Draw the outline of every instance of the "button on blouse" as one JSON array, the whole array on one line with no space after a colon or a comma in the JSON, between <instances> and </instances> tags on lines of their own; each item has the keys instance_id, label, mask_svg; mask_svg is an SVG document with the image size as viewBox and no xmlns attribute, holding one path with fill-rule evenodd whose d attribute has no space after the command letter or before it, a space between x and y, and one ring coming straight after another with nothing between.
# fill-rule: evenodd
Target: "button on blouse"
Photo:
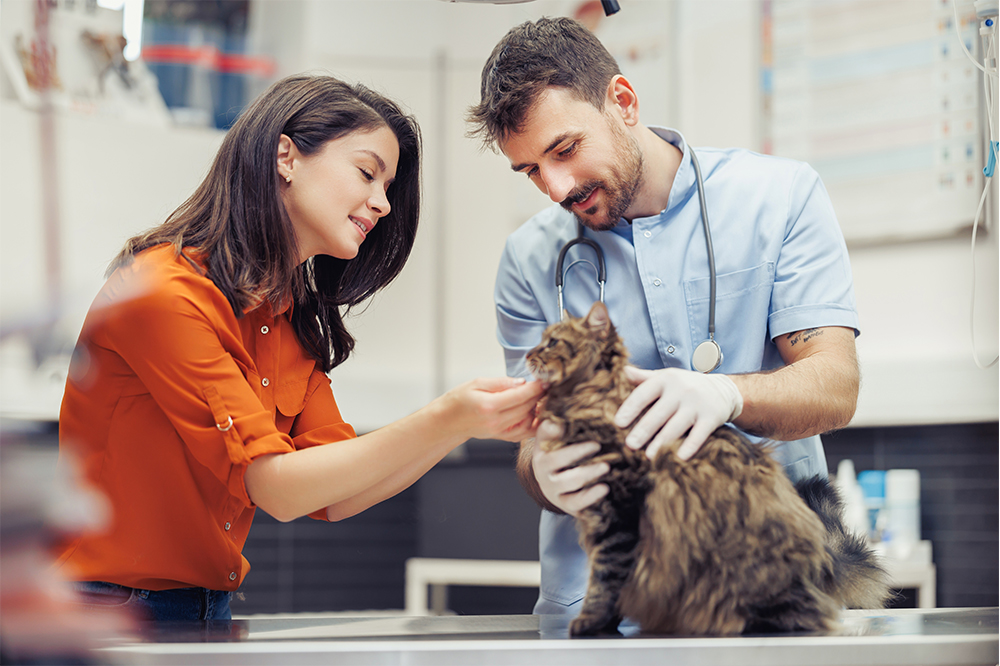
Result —
<instances>
[{"instance_id":1,"label":"button on blouse","mask_svg":"<svg viewBox=\"0 0 1000 666\"><path fill-rule=\"evenodd\" d=\"M286 452L354 437L353 428L342 420L327 377L300 345L287 313L275 313L267 303L237 319L224 295L200 270L166 244L140 252L129 266L116 270L96 298L81 332L60 415L60 450L80 460L86 480L109 499L114 520L108 530L86 534L65 546L57 562L72 579L105 581L136 588L157 590L187 587L236 590L250 567L241 553L255 509L243 482L247 466L260 455ZM268 336L266 345L256 345L257 331Z\"/></svg>"}]
</instances>

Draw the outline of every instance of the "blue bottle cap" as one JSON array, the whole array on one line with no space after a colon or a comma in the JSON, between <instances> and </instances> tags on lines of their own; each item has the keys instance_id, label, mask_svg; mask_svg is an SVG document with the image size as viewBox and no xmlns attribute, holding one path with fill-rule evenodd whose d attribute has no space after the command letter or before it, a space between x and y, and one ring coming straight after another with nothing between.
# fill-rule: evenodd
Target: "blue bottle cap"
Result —
<instances>
[{"instance_id":1,"label":"blue bottle cap","mask_svg":"<svg viewBox=\"0 0 1000 666\"><path fill-rule=\"evenodd\" d=\"M881 470L867 470L858 473L858 482L866 498L885 498L885 471Z\"/></svg>"}]
</instances>

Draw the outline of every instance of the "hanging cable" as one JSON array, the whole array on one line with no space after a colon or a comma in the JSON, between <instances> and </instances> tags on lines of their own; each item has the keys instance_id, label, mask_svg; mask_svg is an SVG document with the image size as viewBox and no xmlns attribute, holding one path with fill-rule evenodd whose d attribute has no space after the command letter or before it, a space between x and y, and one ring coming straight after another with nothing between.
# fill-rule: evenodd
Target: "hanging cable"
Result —
<instances>
[{"instance_id":1,"label":"hanging cable","mask_svg":"<svg viewBox=\"0 0 1000 666\"><path fill-rule=\"evenodd\" d=\"M985 364L980 360L977 349L975 333L976 277L976 241L979 222L993 179L996 167L998 146L995 128L997 121L997 86L998 80L997 55L997 13L983 18L979 31L983 53L982 65L975 59L966 46L960 30L957 9L957 0L953 0L954 25L959 43L967 57L983 74L984 98L988 126L987 165L984 169L984 188L974 220L971 241L971 256L972 282L970 312L970 335L974 362L981 369L986 369L996 364L1000 356Z\"/></svg>"}]
</instances>

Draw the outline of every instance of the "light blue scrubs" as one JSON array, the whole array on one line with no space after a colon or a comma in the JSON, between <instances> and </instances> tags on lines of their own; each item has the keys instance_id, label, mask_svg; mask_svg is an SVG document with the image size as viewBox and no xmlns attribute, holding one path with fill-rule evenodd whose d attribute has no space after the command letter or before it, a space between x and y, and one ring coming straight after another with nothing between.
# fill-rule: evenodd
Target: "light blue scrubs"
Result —
<instances>
[{"instance_id":1,"label":"light blue scrubs","mask_svg":"<svg viewBox=\"0 0 1000 666\"><path fill-rule=\"evenodd\" d=\"M716 338L725 354L719 373L736 375L784 366L773 338L796 331L830 325L859 329L847 249L827 193L814 169L803 163L738 149L698 148L697 153L703 176L717 271ZM614 324L629 349L631 363L641 368L690 367L693 348L708 337L709 283L708 258L693 167L686 142L676 130L652 127L652 131L684 152L665 210L655 216L633 219L605 232L584 231L604 250L607 278L605 299ZM509 376L528 377L523 355L540 341L545 326L559 320L554 266L561 247L577 235L576 217L556 204L531 218L508 238L498 271L495 292L499 340L504 349ZM587 564L572 518L543 511L540 526L541 593L535 613L577 615L586 590ZM819 436L776 446L774 454L793 481L828 472ZM600 295L595 273L589 264L578 263L568 270L564 284L565 308L574 316L585 315ZM596 263L593 250L578 244L567 254L566 267L579 258Z\"/></svg>"}]
</instances>

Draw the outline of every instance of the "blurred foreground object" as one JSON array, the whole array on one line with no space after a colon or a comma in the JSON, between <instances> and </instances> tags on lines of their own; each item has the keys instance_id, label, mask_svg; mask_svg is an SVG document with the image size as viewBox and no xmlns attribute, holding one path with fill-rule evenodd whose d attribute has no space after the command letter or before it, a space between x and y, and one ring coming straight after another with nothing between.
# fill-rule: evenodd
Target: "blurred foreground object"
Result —
<instances>
[{"instance_id":1,"label":"blurred foreground object","mask_svg":"<svg viewBox=\"0 0 1000 666\"><path fill-rule=\"evenodd\" d=\"M76 664L109 663L105 655L98 659L90 654L91 650L135 637L136 625L133 618L116 610L98 613L84 611L72 586L53 571L50 550L53 544L83 531L102 528L108 520L108 508L102 496L81 486L74 464L67 461L56 464L56 448L36 443L39 427L29 423L3 422L0 426L0 614L0 662L23 664Z\"/></svg>"}]
</instances>

